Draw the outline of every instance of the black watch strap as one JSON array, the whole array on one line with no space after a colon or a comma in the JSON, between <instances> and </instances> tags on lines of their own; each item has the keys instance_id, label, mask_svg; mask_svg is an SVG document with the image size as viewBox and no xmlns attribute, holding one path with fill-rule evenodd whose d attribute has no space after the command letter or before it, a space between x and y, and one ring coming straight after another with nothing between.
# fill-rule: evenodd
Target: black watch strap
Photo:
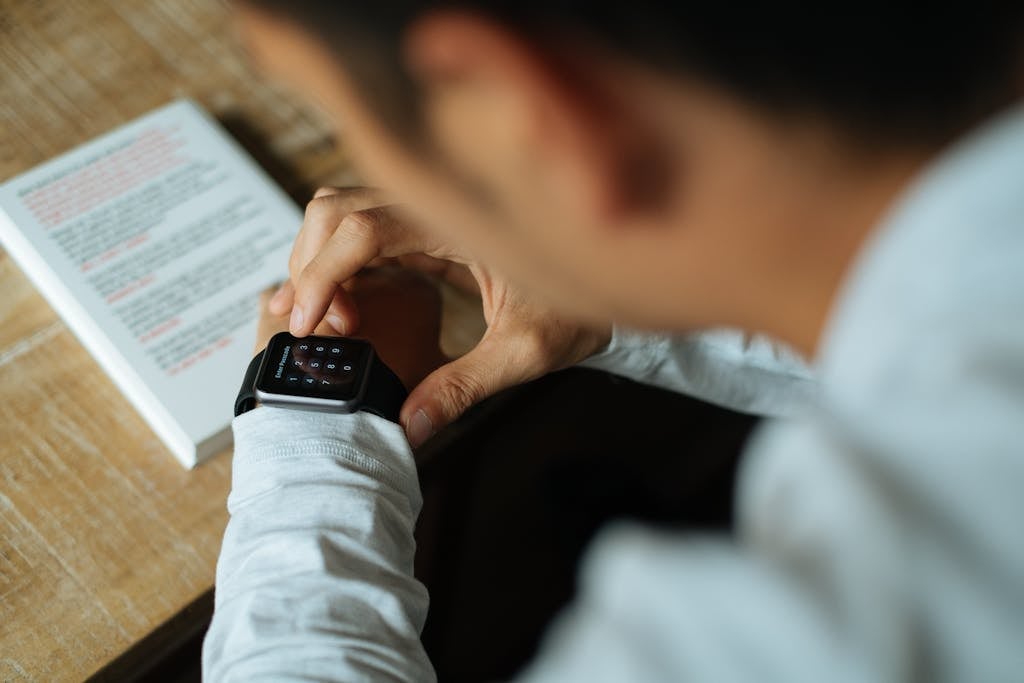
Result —
<instances>
[{"instance_id":1,"label":"black watch strap","mask_svg":"<svg viewBox=\"0 0 1024 683\"><path fill-rule=\"evenodd\" d=\"M366 387L359 409L382 417L396 423L400 423L400 410L408 395L406 388L396 374L374 353L370 366Z\"/></svg>"},{"instance_id":2,"label":"black watch strap","mask_svg":"<svg viewBox=\"0 0 1024 683\"><path fill-rule=\"evenodd\" d=\"M238 395L235 403L234 414L236 417L251 410L256 407L255 385L257 374L263 358L265 350L261 350L251 361L247 369Z\"/></svg>"}]
</instances>

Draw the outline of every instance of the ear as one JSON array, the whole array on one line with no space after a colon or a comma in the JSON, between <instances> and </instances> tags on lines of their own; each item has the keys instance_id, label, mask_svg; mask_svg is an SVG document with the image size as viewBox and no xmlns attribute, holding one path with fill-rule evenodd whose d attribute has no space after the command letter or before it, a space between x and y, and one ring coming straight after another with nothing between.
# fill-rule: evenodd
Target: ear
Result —
<instances>
[{"instance_id":1,"label":"ear","mask_svg":"<svg viewBox=\"0 0 1024 683\"><path fill-rule=\"evenodd\" d=\"M459 172L498 196L496 202L554 200L588 223L614 225L641 200L646 201L656 180L646 168L657 154L635 105L611 65L583 44L556 47L537 44L488 19L468 13L436 12L417 20L405 34L405 60L423 95L425 122L435 147Z\"/></svg>"}]
</instances>

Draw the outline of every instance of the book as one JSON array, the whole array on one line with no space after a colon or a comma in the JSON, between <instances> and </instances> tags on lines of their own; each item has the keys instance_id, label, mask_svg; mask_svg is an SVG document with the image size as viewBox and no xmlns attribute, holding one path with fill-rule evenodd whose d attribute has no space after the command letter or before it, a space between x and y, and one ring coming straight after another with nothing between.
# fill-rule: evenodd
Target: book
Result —
<instances>
[{"instance_id":1,"label":"book","mask_svg":"<svg viewBox=\"0 0 1024 683\"><path fill-rule=\"evenodd\" d=\"M287 277L287 260L303 215L297 206L209 114L191 100L176 100L0 185L0 242L59 315L170 450L187 468L231 445L232 405L254 345L260 292Z\"/></svg>"}]
</instances>

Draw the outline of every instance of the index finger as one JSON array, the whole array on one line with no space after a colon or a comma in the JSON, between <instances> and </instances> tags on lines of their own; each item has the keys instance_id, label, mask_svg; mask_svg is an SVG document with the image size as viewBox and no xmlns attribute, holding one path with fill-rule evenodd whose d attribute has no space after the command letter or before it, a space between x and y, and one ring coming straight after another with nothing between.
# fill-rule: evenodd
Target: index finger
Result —
<instances>
[{"instance_id":1,"label":"index finger","mask_svg":"<svg viewBox=\"0 0 1024 683\"><path fill-rule=\"evenodd\" d=\"M308 334L322 319L335 295L343 284L376 258L396 255L423 249L418 232L411 228L404 221L398 220L384 206L349 213L316 255L308 262L294 282L295 289L291 332L297 336Z\"/></svg>"},{"instance_id":2,"label":"index finger","mask_svg":"<svg viewBox=\"0 0 1024 683\"><path fill-rule=\"evenodd\" d=\"M358 187L354 188L320 187L306 206L303 222L294 244L289 260L289 269L292 282L296 281L302 270L316 255L336 230L343 219L351 213L379 206L384 203L384 193L374 188Z\"/></svg>"}]
</instances>

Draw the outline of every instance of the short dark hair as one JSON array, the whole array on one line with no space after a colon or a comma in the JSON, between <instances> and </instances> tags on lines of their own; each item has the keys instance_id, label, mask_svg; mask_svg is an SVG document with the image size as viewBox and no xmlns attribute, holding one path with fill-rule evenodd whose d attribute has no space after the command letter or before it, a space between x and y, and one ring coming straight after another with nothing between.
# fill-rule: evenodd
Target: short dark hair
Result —
<instances>
[{"instance_id":1,"label":"short dark hair","mask_svg":"<svg viewBox=\"0 0 1024 683\"><path fill-rule=\"evenodd\" d=\"M1024 2L870 2L818 4L786 2L760 3L674 2L670 0L455 0L447 3L424 0L378 0L371 2L316 0L245 0L252 5L297 22L323 41L339 58L372 108L398 133L414 138L419 123L418 94L399 53L403 32L416 18L436 9L461 9L494 19L543 47L567 35L582 37L624 57L664 70L695 76L756 106L782 113L815 115L857 138L916 144L941 144L1017 97L1022 84L1020 40L1024 21Z\"/></svg>"}]
</instances>

